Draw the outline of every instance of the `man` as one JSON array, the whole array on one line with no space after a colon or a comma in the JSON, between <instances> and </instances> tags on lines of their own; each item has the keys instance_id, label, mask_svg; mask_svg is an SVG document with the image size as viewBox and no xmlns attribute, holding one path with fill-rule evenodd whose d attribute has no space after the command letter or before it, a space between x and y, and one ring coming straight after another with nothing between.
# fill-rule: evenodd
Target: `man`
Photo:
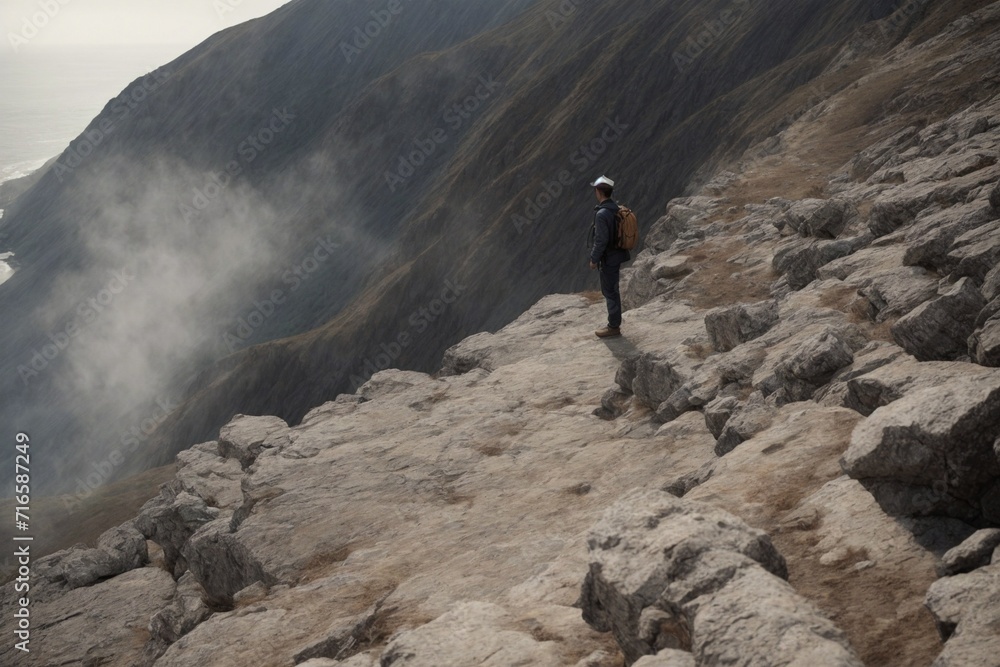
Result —
<instances>
[{"instance_id":1,"label":"man","mask_svg":"<svg viewBox=\"0 0 1000 667\"><path fill-rule=\"evenodd\" d=\"M620 207L612 198L615 182L603 176L592 183L598 203L596 207L593 235L594 241L590 258L590 270L599 269L602 293L606 300L609 317L608 326L595 332L599 338L613 338L621 335L622 310L619 282L621 265L631 259L629 251L616 247L616 218Z\"/></svg>"}]
</instances>

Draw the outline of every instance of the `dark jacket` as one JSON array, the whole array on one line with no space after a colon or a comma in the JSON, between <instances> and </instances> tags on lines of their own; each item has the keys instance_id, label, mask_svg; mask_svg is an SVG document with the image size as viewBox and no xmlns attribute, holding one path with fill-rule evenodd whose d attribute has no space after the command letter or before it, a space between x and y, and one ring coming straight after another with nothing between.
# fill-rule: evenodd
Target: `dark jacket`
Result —
<instances>
[{"instance_id":1,"label":"dark jacket","mask_svg":"<svg viewBox=\"0 0 1000 667\"><path fill-rule=\"evenodd\" d=\"M593 233L593 243L590 260L594 263L612 267L621 265L631 259L629 251L615 247L616 224L616 216L620 206L611 199L609 199L594 208L596 212Z\"/></svg>"}]
</instances>

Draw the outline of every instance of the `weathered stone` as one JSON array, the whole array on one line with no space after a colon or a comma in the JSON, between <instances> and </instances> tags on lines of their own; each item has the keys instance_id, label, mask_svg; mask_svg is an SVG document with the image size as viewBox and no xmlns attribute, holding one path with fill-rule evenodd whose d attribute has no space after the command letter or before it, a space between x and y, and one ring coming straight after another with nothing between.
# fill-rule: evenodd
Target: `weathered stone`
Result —
<instances>
[{"instance_id":1,"label":"weathered stone","mask_svg":"<svg viewBox=\"0 0 1000 667\"><path fill-rule=\"evenodd\" d=\"M384 596L365 612L359 616L337 619L332 623L324 638L305 647L298 651L294 657L296 664L315 658L326 658L336 660L346 659L358 651L359 647L363 646L372 632L381 612L385 601Z\"/></svg>"},{"instance_id":2,"label":"weathered stone","mask_svg":"<svg viewBox=\"0 0 1000 667\"><path fill-rule=\"evenodd\" d=\"M224 458L237 460L244 470L250 467L264 448L276 446L270 441L271 437L288 429L288 424L278 417L250 417L238 414L232 421L221 429L218 443L219 455Z\"/></svg>"},{"instance_id":3,"label":"weathered stone","mask_svg":"<svg viewBox=\"0 0 1000 667\"><path fill-rule=\"evenodd\" d=\"M997 657L1000 653L1000 634L996 629L1000 624L1000 565L990 565L969 573L941 579L932 585L926 597L926 604L936 619L941 637L947 642L943 652L934 663L934 667L953 667L996 664Z\"/></svg>"},{"instance_id":4,"label":"weathered stone","mask_svg":"<svg viewBox=\"0 0 1000 667\"><path fill-rule=\"evenodd\" d=\"M682 255L657 257L651 270L651 275L654 280L677 280L691 273L693 269L690 265L690 258Z\"/></svg>"},{"instance_id":5,"label":"weathered stone","mask_svg":"<svg viewBox=\"0 0 1000 667\"><path fill-rule=\"evenodd\" d=\"M277 583L275 578L264 571L262 566L246 547L230 529L230 518L224 516L203 526L191 536L183 548L183 554L192 573L205 591L207 600L210 604L225 608L232 604L234 595L248 586L257 582L269 585Z\"/></svg>"},{"instance_id":6,"label":"weathered stone","mask_svg":"<svg viewBox=\"0 0 1000 667\"><path fill-rule=\"evenodd\" d=\"M1000 263L1000 221L996 221L971 230L956 239L947 257L949 267L953 267L953 277L970 277L980 284L984 281L988 273Z\"/></svg>"},{"instance_id":7,"label":"weathered stone","mask_svg":"<svg viewBox=\"0 0 1000 667\"><path fill-rule=\"evenodd\" d=\"M175 493L168 487L161 489L161 495L151 500L144 505L135 521L135 525L145 538L151 540L163 549L166 566L179 578L188 568L182 551L190 537L202 526L218 518L220 514L220 509L207 506L203 499L185 492Z\"/></svg>"},{"instance_id":8,"label":"weathered stone","mask_svg":"<svg viewBox=\"0 0 1000 667\"><path fill-rule=\"evenodd\" d=\"M721 396L704 407L704 413L707 427L714 437L718 438L722 432L730 418L739 407L739 400L731 396Z\"/></svg>"},{"instance_id":9,"label":"weathered stone","mask_svg":"<svg viewBox=\"0 0 1000 667\"><path fill-rule=\"evenodd\" d=\"M842 233L847 223L847 208L846 203L841 201L814 199L805 199L793 203L785 213L783 219L786 224L803 236L809 236L826 239L834 239Z\"/></svg>"},{"instance_id":10,"label":"weathered stone","mask_svg":"<svg viewBox=\"0 0 1000 667\"><path fill-rule=\"evenodd\" d=\"M977 378L961 378L937 387L919 389L876 411L854 430L850 447L842 459L842 467L849 475L865 484L884 508L892 515L945 515L971 521L981 519L984 513L983 499L1000 474L1000 466L993 451L993 444L1000 432L1000 370Z\"/></svg>"},{"instance_id":11,"label":"weathered stone","mask_svg":"<svg viewBox=\"0 0 1000 667\"><path fill-rule=\"evenodd\" d=\"M880 341L874 341L854 354L854 360L851 365L842 369L835 374L828 384L817 391L813 398L820 404L841 407L847 407L869 415L877 406L862 406L851 403L856 397L851 394L850 387L851 381L869 374L902 358L907 356L905 351L896 345Z\"/></svg>"},{"instance_id":12,"label":"weathered stone","mask_svg":"<svg viewBox=\"0 0 1000 667\"><path fill-rule=\"evenodd\" d=\"M874 276L859 288L859 294L869 301L868 317L878 323L903 316L937 296L938 280L923 267L903 267L882 272Z\"/></svg>"},{"instance_id":13,"label":"weathered stone","mask_svg":"<svg viewBox=\"0 0 1000 667\"><path fill-rule=\"evenodd\" d=\"M990 193L989 200L991 206L994 212L1000 213L1000 183L997 183L993 188Z\"/></svg>"},{"instance_id":14,"label":"weathered stone","mask_svg":"<svg viewBox=\"0 0 1000 667\"><path fill-rule=\"evenodd\" d=\"M691 653L684 651L672 649L666 649L659 652L654 656L644 656L634 663L634 667L696 667L696 663L694 657Z\"/></svg>"},{"instance_id":15,"label":"weathered stone","mask_svg":"<svg viewBox=\"0 0 1000 667\"><path fill-rule=\"evenodd\" d=\"M959 359L968 353L968 340L973 332L976 318L986 304L981 292L970 279L964 278L953 286L943 291L938 298L919 306L894 324L891 329L894 340L909 353L922 361Z\"/></svg>"},{"instance_id":16,"label":"weathered stone","mask_svg":"<svg viewBox=\"0 0 1000 667\"><path fill-rule=\"evenodd\" d=\"M1000 547L1000 529L993 528L978 531L963 543L947 552L938 568L938 574L942 577L955 575L971 571L990 564L994 550Z\"/></svg>"},{"instance_id":17,"label":"weathered stone","mask_svg":"<svg viewBox=\"0 0 1000 667\"><path fill-rule=\"evenodd\" d=\"M746 404L740 407L725 424L719 435L714 450L717 456L723 456L734 450L737 446L770 427L773 422L773 418L778 409L775 400L766 398L759 391L750 396Z\"/></svg>"},{"instance_id":18,"label":"weathered stone","mask_svg":"<svg viewBox=\"0 0 1000 667\"><path fill-rule=\"evenodd\" d=\"M58 593L84 587L146 565L149 561L146 541L142 534L130 522L108 530L99 537L96 549L77 546L39 559L34 565L32 574L38 581L33 590L35 599L48 599L56 597Z\"/></svg>"},{"instance_id":19,"label":"weathered stone","mask_svg":"<svg viewBox=\"0 0 1000 667\"><path fill-rule=\"evenodd\" d=\"M212 612L203 601L204 591L191 573L186 573L178 582L171 604L154 615L149 622L150 638L145 647L139 664L145 667L152 667L171 645L188 633L211 616Z\"/></svg>"},{"instance_id":20,"label":"weathered stone","mask_svg":"<svg viewBox=\"0 0 1000 667\"><path fill-rule=\"evenodd\" d=\"M947 258L956 240L963 235L989 222L991 218L989 211L978 202L942 209L929 209L921 213L914 224L901 235L907 247L902 261L908 266L921 266L948 273L953 263Z\"/></svg>"},{"instance_id":21,"label":"weathered stone","mask_svg":"<svg viewBox=\"0 0 1000 667\"><path fill-rule=\"evenodd\" d=\"M874 370L848 380L848 392L845 405L867 416L871 414L878 408L889 404L916 390L944 385L956 380L974 380L989 379L995 372L973 364L957 362L918 362L908 355L902 356L888 364L880 364Z\"/></svg>"},{"instance_id":22,"label":"weathered stone","mask_svg":"<svg viewBox=\"0 0 1000 667\"><path fill-rule=\"evenodd\" d=\"M969 354L976 363L990 367L1000 367L1000 315L988 320L969 337Z\"/></svg>"},{"instance_id":23,"label":"weathered stone","mask_svg":"<svg viewBox=\"0 0 1000 667\"><path fill-rule=\"evenodd\" d=\"M705 325L716 352L727 352L742 344L760 337L774 326L779 321L779 309L776 301L765 301L753 304L740 304L711 311L705 316Z\"/></svg>"},{"instance_id":24,"label":"weathered stone","mask_svg":"<svg viewBox=\"0 0 1000 667\"><path fill-rule=\"evenodd\" d=\"M858 250L858 242L854 239L838 240L811 241L805 242L799 241L778 251L773 258L773 269L779 273L783 274L792 290L800 290L817 278L817 270L834 260L850 255Z\"/></svg>"},{"instance_id":25,"label":"weathered stone","mask_svg":"<svg viewBox=\"0 0 1000 667\"><path fill-rule=\"evenodd\" d=\"M692 649L697 664L753 664L786 665L805 658L810 662L794 664L859 665L839 631L782 580L787 574L784 559L777 553L766 534L749 528L740 520L715 507L681 500L663 492L633 491L608 510L589 535L590 568L580 599L585 620L600 631L612 631L629 665L664 648Z\"/></svg>"},{"instance_id":26,"label":"weathered stone","mask_svg":"<svg viewBox=\"0 0 1000 667\"><path fill-rule=\"evenodd\" d=\"M513 623L504 609L495 605L478 602L466 602L456 606L454 610L421 627L400 633L390 641L382 655L380 663L383 667L464 667L468 665L537 665L541 667L556 667L564 664L555 643L535 640L530 634L513 629Z\"/></svg>"},{"instance_id":27,"label":"weathered stone","mask_svg":"<svg viewBox=\"0 0 1000 667\"><path fill-rule=\"evenodd\" d=\"M166 572L154 567L143 567L126 572L112 578L66 592L56 598L44 601L32 596L29 654L14 649L13 633L11 629L11 640L0 643L0 664L30 667L51 667L55 665L133 665L139 661L149 619L172 600L175 589L174 579ZM4 608L6 628L12 628L8 621L13 619L14 608Z\"/></svg>"},{"instance_id":28,"label":"weathered stone","mask_svg":"<svg viewBox=\"0 0 1000 667\"><path fill-rule=\"evenodd\" d=\"M831 328L818 335L802 342L790 357L776 367L775 374L781 383L779 402L797 402L811 399L818 389L829 382L837 371L853 363L854 357L852 349L836 329Z\"/></svg>"},{"instance_id":29,"label":"weathered stone","mask_svg":"<svg viewBox=\"0 0 1000 667\"><path fill-rule=\"evenodd\" d=\"M673 364L656 354L646 353L637 358L634 366L635 374L630 383L633 392L637 398L651 408L655 409L683 385L684 380L675 369Z\"/></svg>"},{"instance_id":30,"label":"weathered stone","mask_svg":"<svg viewBox=\"0 0 1000 667\"><path fill-rule=\"evenodd\" d=\"M234 509L242 503L242 494L240 486L243 475L243 470L239 460L223 458L219 454L217 441L200 445L178 454L176 461L177 468L176 481L183 491L203 499L208 506L224 509Z\"/></svg>"}]
</instances>

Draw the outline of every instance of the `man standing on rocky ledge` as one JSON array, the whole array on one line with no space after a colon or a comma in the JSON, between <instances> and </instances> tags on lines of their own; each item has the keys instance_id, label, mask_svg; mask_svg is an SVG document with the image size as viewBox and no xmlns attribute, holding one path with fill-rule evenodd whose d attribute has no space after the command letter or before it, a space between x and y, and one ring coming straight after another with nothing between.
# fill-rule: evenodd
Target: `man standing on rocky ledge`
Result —
<instances>
[{"instance_id":1,"label":"man standing on rocky ledge","mask_svg":"<svg viewBox=\"0 0 1000 667\"><path fill-rule=\"evenodd\" d=\"M616 222L619 206L612 198L615 182L603 175L591 184L594 189L598 204L595 208L595 218L593 232L593 245L590 258L590 268L599 270L602 294L606 299L609 317L608 326L595 332L600 339L621 336L622 306L619 283L621 265L631 259L629 251L616 247Z\"/></svg>"}]
</instances>

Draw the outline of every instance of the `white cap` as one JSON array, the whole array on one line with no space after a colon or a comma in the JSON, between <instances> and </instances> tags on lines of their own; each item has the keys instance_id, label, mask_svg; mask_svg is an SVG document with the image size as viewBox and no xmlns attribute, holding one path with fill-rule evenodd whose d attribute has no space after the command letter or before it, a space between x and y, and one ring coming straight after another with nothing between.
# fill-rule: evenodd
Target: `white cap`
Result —
<instances>
[{"instance_id":1,"label":"white cap","mask_svg":"<svg viewBox=\"0 0 1000 667\"><path fill-rule=\"evenodd\" d=\"M591 187L596 187L601 185L605 185L614 188L615 182L605 176L600 176L595 182L591 183Z\"/></svg>"}]
</instances>

